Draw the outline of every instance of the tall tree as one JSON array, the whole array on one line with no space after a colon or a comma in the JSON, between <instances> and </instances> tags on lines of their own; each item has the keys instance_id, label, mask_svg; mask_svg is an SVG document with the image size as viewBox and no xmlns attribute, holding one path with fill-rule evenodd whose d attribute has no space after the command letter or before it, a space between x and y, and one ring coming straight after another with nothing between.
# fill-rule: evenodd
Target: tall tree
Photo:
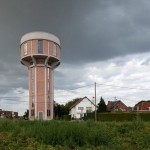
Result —
<instances>
[{"instance_id":1,"label":"tall tree","mask_svg":"<svg viewBox=\"0 0 150 150\"><path fill-rule=\"evenodd\" d=\"M103 98L101 96L100 101L98 105L98 109L97 112L107 112L107 107Z\"/></svg>"},{"instance_id":2,"label":"tall tree","mask_svg":"<svg viewBox=\"0 0 150 150\"><path fill-rule=\"evenodd\" d=\"M66 103L66 105L61 105L55 102L54 107L54 117L58 119L62 119L63 117L63 115L69 115L70 107L80 98L75 98L77 99L74 99Z\"/></svg>"},{"instance_id":3,"label":"tall tree","mask_svg":"<svg viewBox=\"0 0 150 150\"><path fill-rule=\"evenodd\" d=\"M24 119L27 120L28 120L29 116L29 110L27 109L23 116Z\"/></svg>"}]
</instances>

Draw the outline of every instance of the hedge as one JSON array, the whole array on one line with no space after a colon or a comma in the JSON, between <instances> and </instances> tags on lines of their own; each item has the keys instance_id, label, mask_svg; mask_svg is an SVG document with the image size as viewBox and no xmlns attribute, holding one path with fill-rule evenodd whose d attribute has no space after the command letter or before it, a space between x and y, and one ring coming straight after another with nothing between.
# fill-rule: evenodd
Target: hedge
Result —
<instances>
[{"instance_id":1,"label":"hedge","mask_svg":"<svg viewBox=\"0 0 150 150\"><path fill-rule=\"evenodd\" d=\"M71 115L63 115L63 120L70 121L71 119Z\"/></svg>"},{"instance_id":2,"label":"hedge","mask_svg":"<svg viewBox=\"0 0 150 150\"><path fill-rule=\"evenodd\" d=\"M116 112L118 113L97 113L97 121L132 121L137 117L138 117L144 121L150 121L150 113L120 113ZM87 113L89 114L85 114L85 120L90 120L88 119L93 120L95 119L95 114L93 113Z\"/></svg>"}]
</instances>

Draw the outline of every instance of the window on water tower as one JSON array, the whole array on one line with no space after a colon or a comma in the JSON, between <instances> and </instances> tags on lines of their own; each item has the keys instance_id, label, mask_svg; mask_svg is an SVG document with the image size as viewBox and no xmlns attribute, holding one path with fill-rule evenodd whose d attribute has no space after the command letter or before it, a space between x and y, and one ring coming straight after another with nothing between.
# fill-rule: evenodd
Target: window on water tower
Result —
<instances>
[{"instance_id":1,"label":"window on water tower","mask_svg":"<svg viewBox=\"0 0 150 150\"><path fill-rule=\"evenodd\" d=\"M43 40L38 40L38 53L43 53Z\"/></svg>"},{"instance_id":2,"label":"window on water tower","mask_svg":"<svg viewBox=\"0 0 150 150\"><path fill-rule=\"evenodd\" d=\"M50 97L48 95L47 103L47 107L49 110L50 106Z\"/></svg>"},{"instance_id":3,"label":"window on water tower","mask_svg":"<svg viewBox=\"0 0 150 150\"><path fill-rule=\"evenodd\" d=\"M32 79L34 79L34 74L35 76L34 72L34 68L31 69L32 75Z\"/></svg>"},{"instance_id":4,"label":"window on water tower","mask_svg":"<svg viewBox=\"0 0 150 150\"><path fill-rule=\"evenodd\" d=\"M35 87L34 88L34 83L32 83L32 93L34 93Z\"/></svg>"},{"instance_id":5,"label":"window on water tower","mask_svg":"<svg viewBox=\"0 0 150 150\"><path fill-rule=\"evenodd\" d=\"M57 54L57 50L55 42L53 45L53 56L56 56Z\"/></svg>"},{"instance_id":6,"label":"window on water tower","mask_svg":"<svg viewBox=\"0 0 150 150\"><path fill-rule=\"evenodd\" d=\"M31 116L34 116L34 109L32 109L31 112Z\"/></svg>"},{"instance_id":7,"label":"window on water tower","mask_svg":"<svg viewBox=\"0 0 150 150\"><path fill-rule=\"evenodd\" d=\"M49 81L48 84L48 93L50 90Z\"/></svg>"},{"instance_id":8,"label":"window on water tower","mask_svg":"<svg viewBox=\"0 0 150 150\"><path fill-rule=\"evenodd\" d=\"M34 107L34 97L32 97L32 107Z\"/></svg>"},{"instance_id":9,"label":"window on water tower","mask_svg":"<svg viewBox=\"0 0 150 150\"><path fill-rule=\"evenodd\" d=\"M47 72L48 79L50 79L50 69L48 67Z\"/></svg>"},{"instance_id":10,"label":"window on water tower","mask_svg":"<svg viewBox=\"0 0 150 150\"><path fill-rule=\"evenodd\" d=\"M24 55L27 55L27 43L28 42L24 43Z\"/></svg>"},{"instance_id":11,"label":"window on water tower","mask_svg":"<svg viewBox=\"0 0 150 150\"><path fill-rule=\"evenodd\" d=\"M47 116L50 116L50 109L47 109Z\"/></svg>"}]
</instances>

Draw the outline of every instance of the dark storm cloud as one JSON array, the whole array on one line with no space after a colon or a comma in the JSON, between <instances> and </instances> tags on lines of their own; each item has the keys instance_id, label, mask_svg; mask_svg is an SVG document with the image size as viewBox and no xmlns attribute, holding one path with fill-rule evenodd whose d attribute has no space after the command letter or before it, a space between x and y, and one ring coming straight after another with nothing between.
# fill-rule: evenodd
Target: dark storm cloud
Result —
<instances>
[{"instance_id":1,"label":"dark storm cloud","mask_svg":"<svg viewBox=\"0 0 150 150\"><path fill-rule=\"evenodd\" d=\"M8 90L14 87L20 87L28 88L27 77L28 77L27 68L20 65L20 40L22 35L28 32L35 31L45 31L53 33L61 39L61 62L70 65L84 64L88 62L99 61L103 61L118 56L122 56L133 53L145 52L150 51L150 44L149 40L150 34L150 2L147 0L96 0L43 0L45 1L37 0L27 0L23 1L17 0L9 1L11 0L0 0L0 73L2 81L0 83L0 93ZM56 72L58 79L62 86L65 84L69 86L70 82L75 82L76 78L67 80L66 81L62 80L63 74Z\"/></svg>"},{"instance_id":2,"label":"dark storm cloud","mask_svg":"<svg viewBox=\"0 0 150 150\"><path fill-rule=\"evenodd\" d=\"M144 52L149 51L150 44L149 40L150 33L150 29L149 27L150 23L149 18L150 10L149 8L150 6L148 1L122 1L115 0L113 1L93 1L84 5L77 3L71 11L70 15L68 15L67 26L65 22L61 29L63 36L61 33L62 41L62 61L70 63L98 61L104 60L121 55L123 55L140 52Z\"/></svg>"},{"instance_id":3,"label":"dark storm cloud","mask_svg":"<svg viewBox=\"0 0 150 150\"><path fill-rule=\"evenodd\" d=\"M41 30L51 32L57 35L61 40L61 51L62 61L71 63L93 61L109 59L109 58L130 53L142 52L149 51L150 43L148 39L150 35L150 30L149 26L150 24L149 13L150 15L149 2L146 0L128 0L124 1L116 0L93 0L95 1L87 0L75 0L54 0L56 1L48 0L43 1L37 0L29 0L23 1L15 0L11 2L7 0L5 1L1 1L0 10L1 27L0 31L1 35L0 40L1 50L1 54L5 55L10 61L16 61L19 57L19 42L21 37L24 33L37 30ZM13 51L11 54L11 57L9 53Z\"/></svg>"}]
</instances>

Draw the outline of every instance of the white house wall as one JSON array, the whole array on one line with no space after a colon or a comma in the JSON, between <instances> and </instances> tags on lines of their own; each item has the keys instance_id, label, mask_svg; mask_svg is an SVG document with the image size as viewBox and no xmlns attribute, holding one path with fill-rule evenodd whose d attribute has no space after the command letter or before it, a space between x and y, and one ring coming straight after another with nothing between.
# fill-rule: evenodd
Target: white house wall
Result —
<instances>
[{"instance_id":1,"label":"white house wall","mask_svg":"<svg viewBox=\"0 0 150 150\"><path fill-rule=\"evenodd\" d=\"M76 116L76 107L75 107L71 109L70 112L71 118L75 118Z\"/></svg>"},{"instance_id":2,"label":"white house wall","mask_svg":"<svg viewBox=\"0 0 150 150\"><path fill-rule=\"evenodd\" d=\"M85 97L82 101L73 108L70 110L70 113L71 117L78 119L81 117L81 114L85 114L87 111L87 109L85 108L90 107L91 107L91 111L94 111L95 110L95 106L92 104L94 103L92 103L86 98ZM82 107L83 107L83 110L82 111L77 108Z\"/></svg>"}]
</instances>

